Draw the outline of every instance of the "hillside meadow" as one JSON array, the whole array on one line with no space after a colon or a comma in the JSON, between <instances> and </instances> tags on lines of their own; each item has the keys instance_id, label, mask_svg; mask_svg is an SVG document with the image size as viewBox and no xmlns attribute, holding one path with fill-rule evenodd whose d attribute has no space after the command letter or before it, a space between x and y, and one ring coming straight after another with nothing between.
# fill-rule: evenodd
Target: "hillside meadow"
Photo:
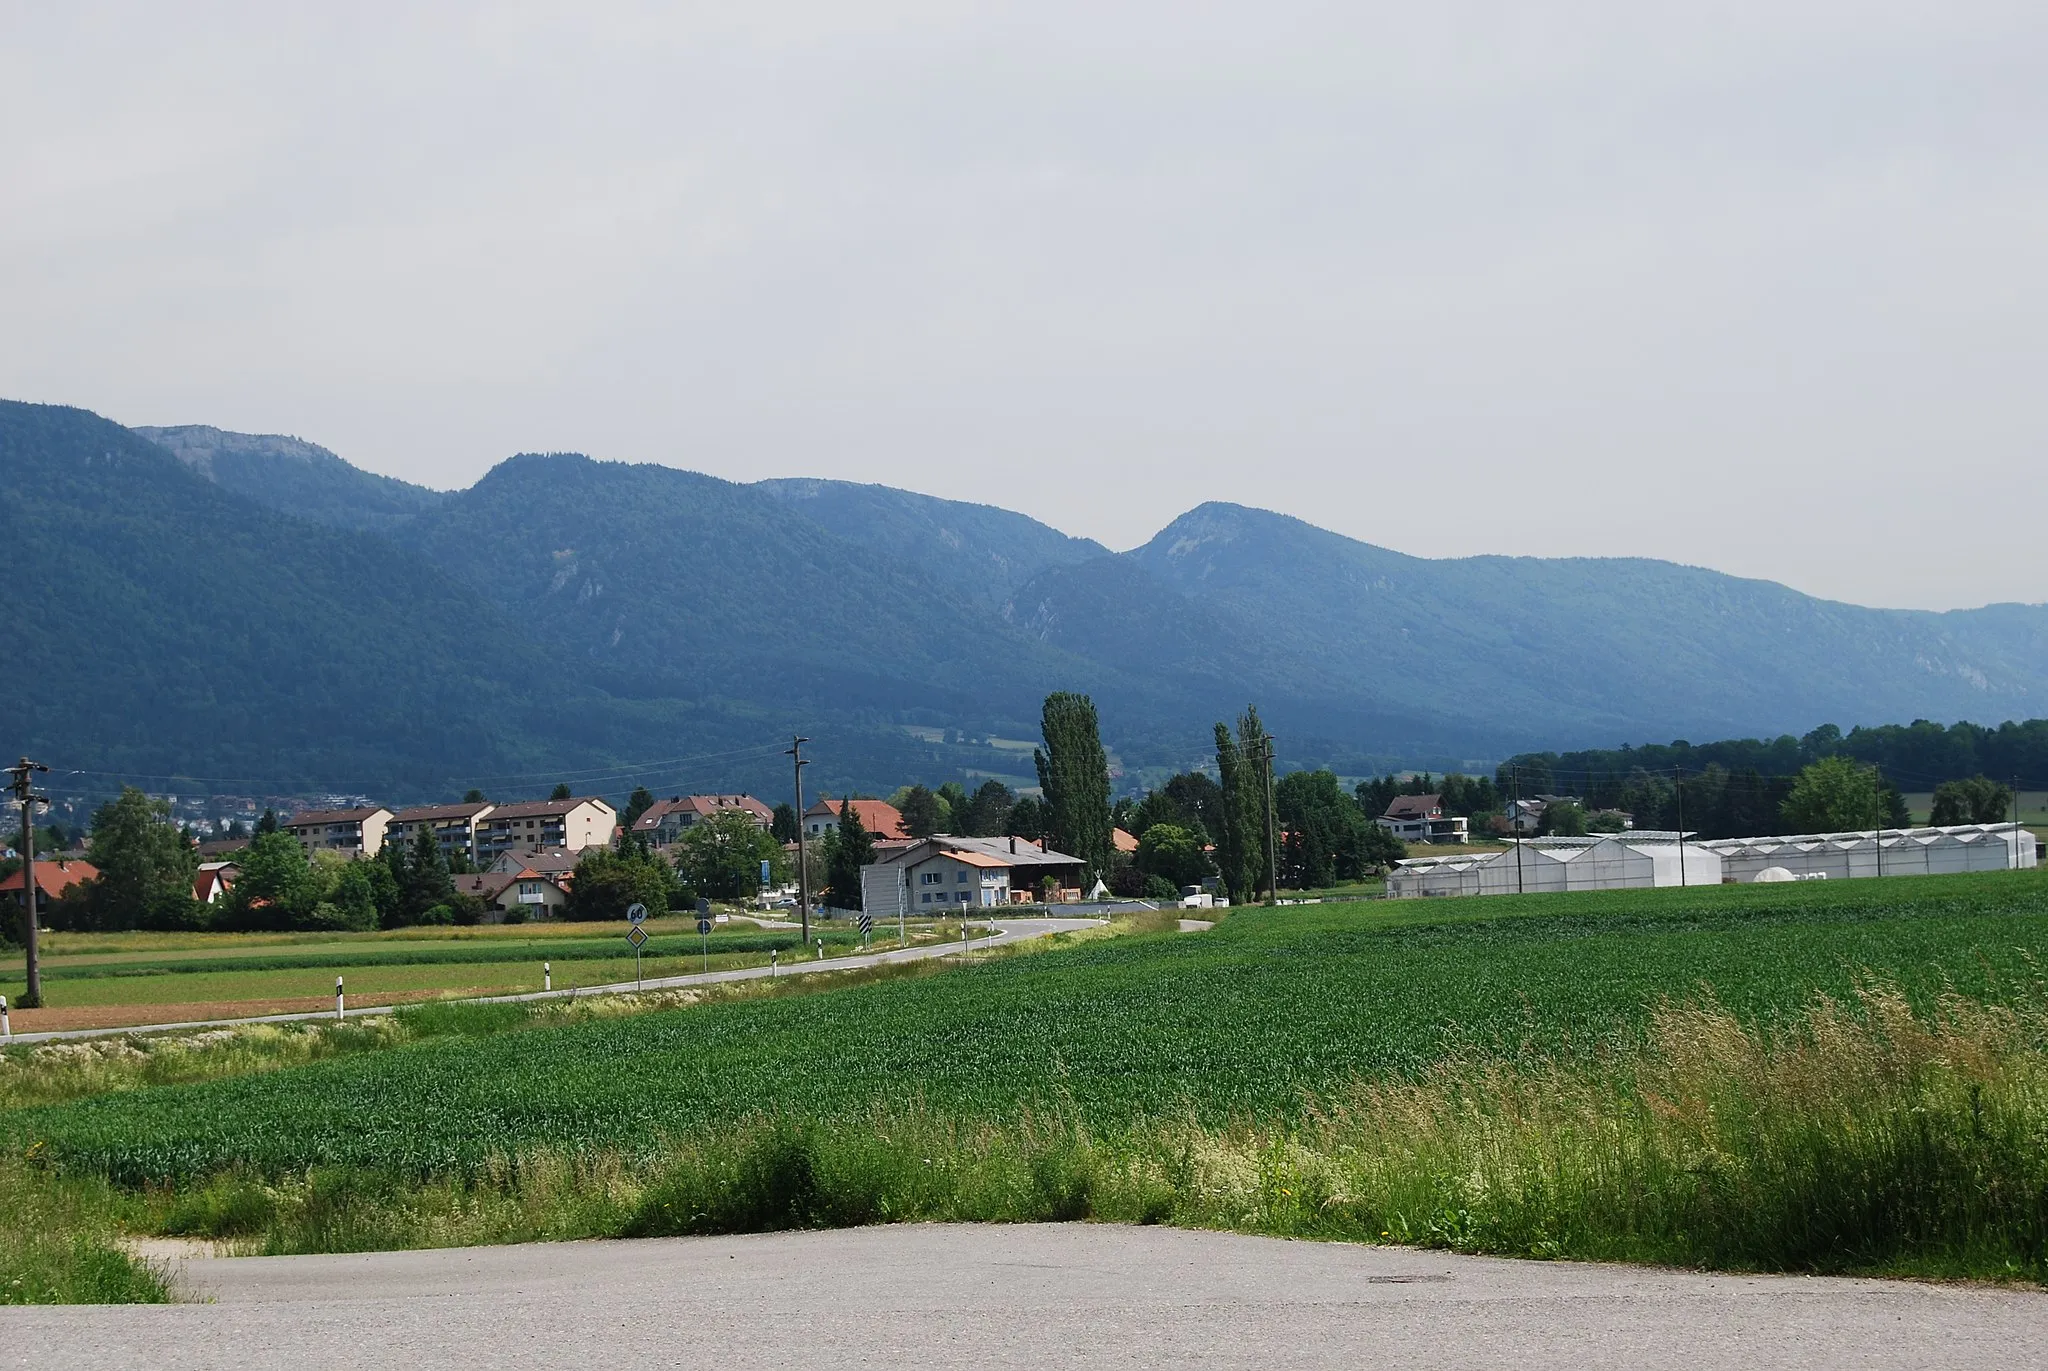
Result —
<instances>
[{"instance_id":1,"label":"hillside meadow","mask_svg":"<svg viewBox=\"0 0 2048 1371\"><path fill-rule=\"evenodd\" d=\"M63 1097L0 1087L0 1129L19 1170L106 1228L224 1238L249 1250L290 1251L921 1219L1110 1218L1434 1244L1469 1250L1774 1269L1893 1271L2040 1279L2048 1230L2048 1006L2038 968L2048 937L2048 879L2008 875L1240 910L1210 932L1099 938L965 966L641 1012L441 1012L433 1030L189 1074L108 1071L109 1088Z\"/></svg>"}]
</instances>

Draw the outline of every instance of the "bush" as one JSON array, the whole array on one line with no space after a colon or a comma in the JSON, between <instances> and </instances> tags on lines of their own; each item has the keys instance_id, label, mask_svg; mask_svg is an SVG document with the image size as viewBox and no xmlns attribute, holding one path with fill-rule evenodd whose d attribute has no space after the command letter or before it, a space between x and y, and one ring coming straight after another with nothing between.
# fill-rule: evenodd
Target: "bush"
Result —
<instances>
[{"instance_id":1,"label":"bush","mask_svg":"<svg viewBox=\"0 0 2048 1371\"><path fill-rule=\"evenodd\" d=\"M211 926L213 910L183 889L170 889L157 892L148 900L137 921L137 926L144 930L173 932L200 931Z\"/></svg>"},{"instance_id":2,"label":"bush","mask_svg":"<svg viewBox=\"0 0 2048 1371\"><path fill-rule=\"evenodd\" d=\"M422 911L417 921L422 926L450 926L456 922L456 910L448 903L438 903Z\"/></svg>"},{"instance_id":3,"label":"bush","mask_svg":"<svg viewBox=\"0 0 2048 1371\"><path fill-rule=\"evenodd\" d=\"M1180 897L1180 889L1164 877L1155 875L1144 878L1143 897L1152 900L1177 901Z\"/></svg>"}]
</instances>

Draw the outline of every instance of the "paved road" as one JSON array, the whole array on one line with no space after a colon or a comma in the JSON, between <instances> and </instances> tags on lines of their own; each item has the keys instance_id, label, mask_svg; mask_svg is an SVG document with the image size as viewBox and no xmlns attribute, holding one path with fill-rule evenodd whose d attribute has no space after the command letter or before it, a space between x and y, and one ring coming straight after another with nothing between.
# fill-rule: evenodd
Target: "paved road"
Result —
<instances>
[{"instance_id":1,"label":"paved road","mask_svg":"<svg viewBox=\"0 0 2048 1371\"><path fill-rule=\"evenodd\" d=\"M628 993L825 972L837 972L891 963L916 961L961 954L963 943L950 941L819 960L801 960L775 967L752 967L691 974L569 989L475 998L484 1003L526 1002ZM247 1017L13 1034L8 1043L29 1043L250 1024L303 1021L332 1018L330 1010ZM993 937L974 937L972 952L1051 934L1099 926L1097 919L1049 917L1001 920ZM401 1006L384 1005L348 1010L348 1018L386 1014Z\"/></svg>"},{"instance_id":2,"label":"paved road","mask_svg":"<svg viewBox=\"0 0 2048 1371\"><path fill-rule=\"evenodd\" d=\"M1077 1367L1608 1368L2019 1368L2048 1366L2048 1295L1813 1278L1711 1276L1617 1267L1517 1262L1149 1228L1051 1224L1007 1227L909 1226L824 1233L187 1262L182 1278L213 1305L0 1309L0 1367L239 1368L597 1368Z\"/></svg>"}]
</instances>

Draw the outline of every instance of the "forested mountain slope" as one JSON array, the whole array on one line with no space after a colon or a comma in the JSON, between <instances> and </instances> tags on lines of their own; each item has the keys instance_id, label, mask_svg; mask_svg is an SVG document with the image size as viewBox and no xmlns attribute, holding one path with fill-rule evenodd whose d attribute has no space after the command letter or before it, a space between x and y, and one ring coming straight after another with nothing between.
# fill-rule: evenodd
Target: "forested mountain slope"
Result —
<instances>
[{"instance_id":1,"label":"forested mountain slope","mask_svg":"<svg viewBox=\"0 0 2048 1371\"><path fill-rule=\"evenodd\" d=\"M365 474L313 444L194 428L133 433L79 409L0 404L0 514L28 545L37 687L0 724L0 750L48 752L76 766L409 795L457 790L469 778L683 758L649 782L669 788L783 785L775 738L800 730L819 737L819 788L888 789L907 775L1018 774L1019 755L977 738L1029 738L1045 691L1076 688L1096 695L1110 743L1134 766L1197 761L1213 722L1256 700L1282 739L1283 764L1330 762L1352 772L1404 763L1437 766L1524 750L1933 718L1993 721L2048 713L2048 608L2012 604L1947 614L1875 610L1816 600L1783 587L1650 560L1417 559L1235 504L1201 505L1132 553L1116 554L1003 510L841 482L734 483L687 471L547 454L508 458L468 490L444 494Z\"/></svg>"},{"instance_id":2,"label":"forested mountain slope","mask_svg":"<svg viewBox=\"0 0 2048 1371\"><path fill-rule=\"evenodd\" d=\"M493 632L495 610L429 562L383 543L266 511L196 474L165 449L82 409L0 402L0 520L16 542L33 606L24 644L32 670L19 704L5 709L5 749L92 769L343 784L385 778L424 778L445 769L492 770L531 754L517 682L543 665L511 635ZM449 633L450 620L475 625L474 632Z\"/></svg>"},{"instance_id":3,"label":"forested mountain slope","mask_svg":"<svg viewBox=\"0 0 2048 1371\"><path fill-rule=\"evenodd\" d=\"M996 605L1041 571L1107 555L1107 549L1091 540L1071 537L1027 516L989 505L947 500L879 485L806 478L788 478L759 481L755 487L776 496L814 523L888 561L917 565L937 584L975 602Z\"/></svg>"},{"instance_id":4,"label":"forested mountain slope","mask_svg":"<svg viewBox=\"0 0 2048 1371\"><path fill-rule=\"evenodd\" d=\"M357 530L387 530L448 498L444 493L357 468L323 447L293 437L233 433L202 424L167 427L138 427L132 430L168 449L194 471L230 491L261 504L330 527Z\"/></svg>"},{"instance_id":5,"label":"forested mountain slope","mask_svg":"<svg viewBox=\"0 0 2048 1371\"><path fill-rule=\"evenodd\" d=\"M1625 737L1801 731L1819 721L1881 721L1919 717L2001 719L2048 713L2048 607L2012 605L1945 613L1871 609L1812 598L1776 584L1648 559L1415 558L1345 538L1284 516L1227 504L1207 504L1183 516L1129 557L1159 581L1216 617L1255 623L1285 659L1319 659L1322 670L1367 696L1437 703L1451 717L1515 719L1528 734Z\"/></svg>"}]
</instances>

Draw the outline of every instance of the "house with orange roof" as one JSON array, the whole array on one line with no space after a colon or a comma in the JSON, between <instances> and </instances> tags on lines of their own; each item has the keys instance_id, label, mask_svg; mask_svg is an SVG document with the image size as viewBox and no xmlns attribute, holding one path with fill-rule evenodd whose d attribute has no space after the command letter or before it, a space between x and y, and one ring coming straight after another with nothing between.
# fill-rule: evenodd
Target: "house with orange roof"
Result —
<instances>
[{"instance_id":1,"label":"house with orange roof","mask_svg":"<svg viewBox=\"0 0 2048 1371\"><path fill-rule=\"evenodd\" d=\"M99 872L93 864L81 860L60 859L56 860L37 860L33 864L39 906L59 898L79 883L97 878ZM10 895L19 904L24 886L22 871L18 869L0 881L0 896Z\"/></svg>"},{"instance_id":2,"label":"house with orange roof","mask_svg":"<svg viewBox=\"0 0 2048 1371\"><path fill-rule=\"evenodd\" d=\"M865 829L876 838L888 840L905 840L913 837L904 828L901 814L896 807L882 800L868 799L853 799L849 801L835 801L825 798L818 801L805 811L802 822L806 838L816 838L838 826L841 803L849 803Z\"/></svg>"}]
</instances>

